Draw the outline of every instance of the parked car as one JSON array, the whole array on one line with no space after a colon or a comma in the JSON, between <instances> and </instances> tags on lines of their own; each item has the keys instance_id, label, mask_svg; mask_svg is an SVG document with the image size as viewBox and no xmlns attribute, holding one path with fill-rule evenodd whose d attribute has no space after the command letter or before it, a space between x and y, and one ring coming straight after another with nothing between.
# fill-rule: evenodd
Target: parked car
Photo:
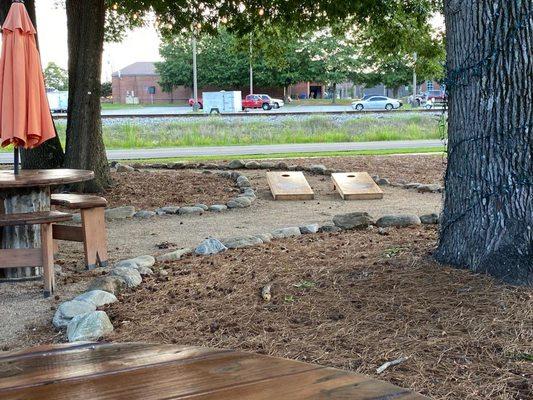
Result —
<instances>
[{"instance_id":1,"label":"parked car","mask_svg":"<svg viewBox=\"0 0 533 400\"><path fill-rule=\"evenodd\" d=\"M352 109L360 111L364 109L380 109L391 110L400 108L402 106L402 102L396 99L389 98L384 96L372 96L365 100L354 101L352 104Z\"/></svg>"},{"instance_id":2,"label":"parked car","mask_svg":"<svg viewBox=\"0 0 533 400\"><path fill-rule=\"evenodd\" d=\"M268 101L272 108L277 109L284 106L284 101L280 99L272 98L268 95L264 94L259 94L264 101Z\"/></svg>"},{"instance_id":3,"label":"parked car","mask_svg":"<svg viewBox=\"0 0 533 400\"><path fill-rule=\"evenodd\" d=\"M266 96L268 97L268 99L264 99L261 95L254 94L250 94L245 97L246 98L242 100L242 105L243 109L254 109L261 108L264 110L271 110L272 106L270 102L270 97Z\"/></svg>"},{"instance_id":4,"label":"parked car","mask_svg":"<svg viewBox=\"0 0 533 400\"><path fill-rule=\"evenodd\" d=\"M190 98L188 101L189 106L193 107L195 102L194 98ZM200 109L203 109L203 102L202 98L199 98L198 100L198 104Z\"/></svg>"}]
</instances>

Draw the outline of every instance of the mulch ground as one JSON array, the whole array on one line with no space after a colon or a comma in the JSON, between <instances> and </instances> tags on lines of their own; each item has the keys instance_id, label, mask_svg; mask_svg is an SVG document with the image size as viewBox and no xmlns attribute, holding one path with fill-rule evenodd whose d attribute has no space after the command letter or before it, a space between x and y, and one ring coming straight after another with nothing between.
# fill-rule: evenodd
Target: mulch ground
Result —
<instances>
[{"instance_id":1,"label":"mulch ground","mask_svg":"<svg viewBox=\"0 0 533 400\"><path fill-rule=\"evenodd\" d=\"M109 207L115 207L127 205L131 205L139 209L147 209L152 210L158 207L192 205L200 203L208 205L217 204L224 204L236 195L239 191L232 180L213 174L204 174L200 171L188 170L171 171L151 170L143 170L136 172L124 172L111 174L115 185L102 195L109 201Z\"/></svg>"},{"instance_id":2,"label":"mulch ground","mask_svg":"<svg viewBox=\"0 0 533 400\"><path fill-rule=\"evenodd\" d=\"M404 387L408 387L436 399L530 399L533 380L532 348L533 338L533 297L530 289L508 286L468 271L439 266L431 258L437 235L436 227L422 227L412 229L392 230L387 237L372 231L314 235L274 242L256 247L231 251L210 257L192 256L176 262L155 265L155 275L145 280L139 289L121 296L120 302L106 308L116 329L110 340L174 343L238 349L332 366L372 375ZM402 356L409 358L377 376L376 367ZM272 301L266 302L260 297L261 287L272 282ZM163 268L169 275L160 274Z\"/></svg>"}]
</instances>

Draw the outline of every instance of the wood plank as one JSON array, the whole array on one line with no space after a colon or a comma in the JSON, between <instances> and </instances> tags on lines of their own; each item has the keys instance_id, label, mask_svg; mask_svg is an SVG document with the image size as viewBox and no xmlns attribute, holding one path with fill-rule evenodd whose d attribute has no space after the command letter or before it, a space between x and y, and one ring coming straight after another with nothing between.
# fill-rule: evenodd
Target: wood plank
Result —
<instances>
[{"instance_id":1,"label":"wood plank","mask_svg":"<svg viewBox=\"0 0 533 400\"><path fill-rule=\"evenodd\" d=\"M34 249L0 249L0 269L7 268L13 268L29 266L42 266L42 253L40 248L36 248Z\"/></svg>"},{"instance_id":2,"label":"wood plank","mask_svg":"<svg viewBox=\"0 0 533 400\"><path fill-rule=\"evenodd\" d=\"M36 212L20 213L6 214L0 215L0 226L10 226L25 225L44 224L58 222L64 222L72 220L72 215L70 214L58 211L40 211Z\"/></svg>"},{"instance_id":3,"label":"wood plank","mask_svg":"<svg viewBox=\"0 0 533 400\"><path fill-rule=\"evenodd\" d=\"M301 171L292 171L286 172L272 171L267 173L267 179L270 189L275 200L307 200L314 199L314 193L304 175Z\"/></svg>"},{"instance_id":4,"label":"wood plank","mask_svg":"<svg viewBox=\"0 0 533 400\"><path fill-rule=\"evenodd\" d=\"M94 171L71 169L49 169L45 170L21 170L17 176L11 171L5 170L0 172L0 189L9 188L48 186L60 185L84 181L94 179Z\"/></svg>"},{"instance_id":5,"label":"wood plank","mask_svg":"<svg viewBox=\"0 0 533 400\"><path fill-rule=\"evenodd\" d=\"M73 226L53 224L53 238L57 240L73 241L78 242L84 242L84 235L82 227L78 226Z\"/></svg>"},{"instance_id":6,"label":"wood plank","mask_svg":"<svg viewBox=\"0 0 533 400\"><path fill-rule=\"evenodd\" d=\"M52 194L51 199L51 204L61 206L67 207L73 209L80 209L98 207L107 207L107 200L102 197L94 195L76 194L67 193L67 194L62 193L60 194Z\"/></svg>"},{"instance_id":7,"label":"wood plank","mask_svg":"<svg viewBox=\"0 0 533 400\"><path fill-rule=\"evenodd\" d=\"M346 399L353 400L382 400L386 399L409 400L422 400L427 398L406 389L400 388L391 384L373 379L367 376L352 373L331 368L323 368L300 373L267 379L242 385L229 387L209 392L201 393L187 397L193 400L216 400L220 399L243 400L270 400L275 399L308 400Z\"/></svg>"},{"instance_id":8,"label":"wood plank","mask_svg":"<svg viewBox=\"0 0 533 400\"><path fill-rule=\"evenodd\" d=\"M98 371L88 375L84 375L82 379L73 377L66 379L62 378L62 374L73 374L67 367L52 379L40 382L31 386L17 387L0 389L0 398L5 400L12 399L39 400L43 399L68 400L76 398L80 400L97 399L130 399L157 400L164 398L177 398L189 396L193 394L212 391L225 387L243 384L290 374L294 374L319 368L313 365L272 358L267 360L260 356L235 352L231 353L208 354L204 358L179 360L142 367L125 369L122 365L117 365L115 370L102 373Z\"/></svg>"},{"instance_id":9,"label":"wood plank","mask_svg":"<svg viewBox=\"0 0 533 400\"><path fill-rule=\"evenodd\" d=\"M379 186L374 181L367 172L354 172L350 173L332 173L332 179L336 189L344 200L360 200L383 199L383 192Z\"/></svg>"}]
</instances>

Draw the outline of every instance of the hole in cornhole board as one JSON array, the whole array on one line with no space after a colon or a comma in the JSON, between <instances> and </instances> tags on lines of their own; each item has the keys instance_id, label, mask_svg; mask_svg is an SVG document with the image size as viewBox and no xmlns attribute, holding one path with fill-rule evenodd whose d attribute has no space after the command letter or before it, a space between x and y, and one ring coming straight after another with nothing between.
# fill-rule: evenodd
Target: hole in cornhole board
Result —
<instances>
[{"instance_id":1,"label":"hole in cornhole board","mask_svg":"<svg viewBox=\"0 0 533 400\"><path fill-rule=\"evenodd\" d=\"M302 172L298 171L284 172L271 171L273 172L267 172L267 180L272 194L275 200L309 200L314 199L314 193Z\"/></svg>"},{"instance_id":2,"label":"hole in cornhole board","mask_svg":"<svg viewBox=\"0 0 533 400\"><path fill-rule=\"evenodd\" d=\"M332 178L335 188L344 200L360 200L383 199L383 192L379 186L378 186L367 172L358 172L354 173L333 173Z\"/></svg>"}]
</instances>

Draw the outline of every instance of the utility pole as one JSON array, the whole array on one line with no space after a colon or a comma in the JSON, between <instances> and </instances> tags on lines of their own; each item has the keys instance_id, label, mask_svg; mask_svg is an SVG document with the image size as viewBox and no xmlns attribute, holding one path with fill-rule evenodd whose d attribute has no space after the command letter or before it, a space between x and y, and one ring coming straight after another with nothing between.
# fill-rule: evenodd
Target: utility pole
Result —
<instances>
[{"instance_id":1,"label":"utility pole","mask_svg":"<svg viewBox=\"0 0 533 400\"><path fill-rule=\"evenodd\" d=\"M249 49L249 60L250 64L249 66L249 70L250 78L249 76L250 84L250 94L253 94L253 51L252 38L252 34L250 34Z\"/></svg>"},{"instance_id":2,"label":"utility pole","mask_svg":"<svg viewBox=\"0 0 533 400\"><path fill-rule=\"evenodd\" d=\"M414 60L413 69L413 107L416 103L417 85L416 65L417 58L417 54L415 51L413 55Z\"/></svg>"},{"instance_id":3,"label":"utility pole","mask_svg":"<svg viewBox=\"0 0 533 400\"><path fill-rule=\"evenodd\" d=\"M193 98L194 102L193 107L193 111L195 112L199 110L198 94L197 79L197 62L196 57L197 53L196 44L196 37L193 30L192 38L192 42L193 62Z\"/></svg>"}]
</instances>

